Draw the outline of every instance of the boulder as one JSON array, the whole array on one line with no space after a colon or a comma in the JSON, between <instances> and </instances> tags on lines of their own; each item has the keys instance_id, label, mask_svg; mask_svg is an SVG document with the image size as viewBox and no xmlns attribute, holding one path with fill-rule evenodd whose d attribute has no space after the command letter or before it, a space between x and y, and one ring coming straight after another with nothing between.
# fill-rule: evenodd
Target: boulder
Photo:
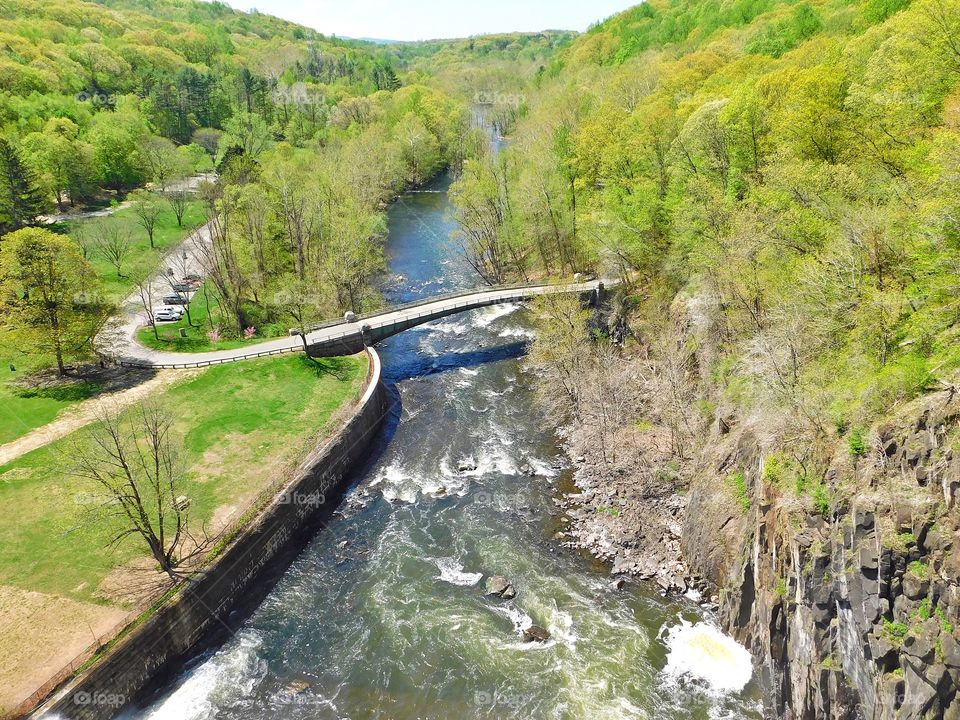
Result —
<instances>
[{"instance_id":1,"label":"boulder","mask_svg":"<svg viewBox=\"0 0 960 720\"><path fill-rule=\"evenodd\" d=\"M545 629L536 625L532 625L522 631L525 642L545 642L551 638L550 633Z\"/></svg>"},{"instance_id":2,"label":"boulder","mask_svg":"<svg viewBox=\"0 0 960 720\"><path fill-rule=\"evenodd\" d=\"M929 591L929 582L926 578L921 578L911 572L907 572L903 578L903 592L906 597L912 600L919 600L926 597Z\"/></svg>"},{"instance_id":3,"label":"boulder","mask_svg":"<svg viewBox=\"0 0 960 720\"><path fill-rule=\"evenodd\" d=\"M940 642L943 660L947 667L956 669L960 669L960 640L958 640L956 632L952 633L943 632L940 636Z\"/></svg>"},{"instance_id":4,"label":"boulder","mask_svg":"<svg viewBox=\"0 0 960 720\"><path fill-rule=\"evenodd\" d=\"M903 652L907 655L923 663L927 663L934 659L934 646L935 638L930 636L926 631L926 628L919 628L915 631L911 631L904 640L903 645Z\"/></svg>"},{"instance_id":5,"label":"boulder","mask_svg":"<svg viewBox=\"0 0 960 720\"><path fill-rule=\"evenodd\" d=\"M499 597L505 599L513 599L516 595L515 589L503 576L489 576L486 581L486 595L492 597Z\"/></svg>"},{"instance_id":6,"label":"boulder","mask_svg":"<svg viewBox=\"0 0 960 720\"><path fill-rule=\"evenodd\" d=\"M291 696L300 694L307 690L311 687L310 683L302 680L298 680L290 683L284 689L286 694Z\"/></svg>"}]
</instances>

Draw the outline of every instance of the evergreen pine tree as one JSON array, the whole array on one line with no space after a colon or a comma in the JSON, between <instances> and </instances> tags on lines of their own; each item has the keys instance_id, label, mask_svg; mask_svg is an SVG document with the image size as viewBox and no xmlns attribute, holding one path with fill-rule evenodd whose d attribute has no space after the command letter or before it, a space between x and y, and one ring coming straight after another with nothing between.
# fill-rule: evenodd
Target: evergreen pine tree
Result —
<instances>
[{"instance_id":1,"label":"evergreen pine tree","mask_svg":"<svg viewBox=\"0 0 960 720\"><path fill-rule=\"evenodd\" d=\"M6 139L0 138L0 232L6 233L36 223L38 216L45 210L46 203L38 184L30 171L21 161L12 145Z\"/></svg>"}]
</instances>

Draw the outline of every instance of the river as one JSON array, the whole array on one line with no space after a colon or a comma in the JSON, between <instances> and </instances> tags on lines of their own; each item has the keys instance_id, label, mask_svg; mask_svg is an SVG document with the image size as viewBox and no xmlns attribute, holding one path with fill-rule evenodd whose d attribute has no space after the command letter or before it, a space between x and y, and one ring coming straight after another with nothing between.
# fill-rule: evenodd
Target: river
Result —
<instances>
[{"instance_id":1,"label":"river","mask_svg":"<svg viewBox=\"0 0 960 720\"><path fill-rule=\"evenodd\" d=\"M378 451L329 525L311 541L258 609L223 646L199 658L147 706L128 715L152 720L359 719L555 718L559 719L760 717L753 682L739 690L751 672L745 652L706 623L696 605L685 599L668 599L637 583L616 592L604 568L551 539L562 523L554 500L570 473L553 434L533 401L532 372L523 365L524 346L533 333L526 311L515 304L474 311L402 333L379 346L393 405ZM402 195L389 211L387 301L397 303L479 284L450 236L449 178L441 177L423 190ZM519 592L511 601L485 599L483 575L505 575ZM548 629L552 636L546 643L524 643L521 630L532 622ZM477 468L459 473L459 464Z\"/></svg>"}]
</instances>

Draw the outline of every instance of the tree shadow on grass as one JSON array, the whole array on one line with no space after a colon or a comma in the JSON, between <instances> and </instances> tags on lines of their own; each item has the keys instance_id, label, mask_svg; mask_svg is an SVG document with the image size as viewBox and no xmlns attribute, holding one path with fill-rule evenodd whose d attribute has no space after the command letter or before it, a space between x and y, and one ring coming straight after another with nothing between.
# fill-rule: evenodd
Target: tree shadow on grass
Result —
<instances>
[{"instance_id":1,"label":"tree shadow on grass","mask_svg":"<svg viewBox=\"0 0 960 720\"><path fill-rule=\"evenodd\" d=\"M28 399L47 399L62 402L77 402L91 398L103 391L103 384L92 382L82 382L50 386L42 386L20 387L15 389L15 393L18 397Z\"/></svg>"},{"instance_id":2,"label":"tree shadow on grass","mask_svg":"<svg viewBox=\"0 0 960 720\"><path fill-rule=\"evenodd\" d=\"M344 382L351 380L354 376L356 367L349 356L311 358L304 355L300 355L301 360L305 368L313 372L316 377L333 376L337 381Z\"/></svg>"}]
</instances>

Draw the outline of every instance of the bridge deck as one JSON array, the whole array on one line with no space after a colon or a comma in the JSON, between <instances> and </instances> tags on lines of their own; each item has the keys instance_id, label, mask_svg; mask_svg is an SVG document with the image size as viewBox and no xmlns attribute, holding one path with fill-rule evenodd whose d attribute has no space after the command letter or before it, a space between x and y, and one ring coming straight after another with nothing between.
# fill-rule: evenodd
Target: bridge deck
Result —
<instances>
[{"instance_id":1,"label":"bridge deck","mask_svg":"<svg viewBox=\"0 0 960 720\"><path fill-rule=\"evenodd\" d=\"M313 356L346 354L360 351L365 343L376 342L406 329L457 313L496 304L528 300L537 296L565 293L585 294L595 291L602 282L608 286L616 283L608 281L590 281L581 283L530 285L492 288L440 296L363 316L351 323L340 321L318 327L307 334L307 343ZM156 351L136 343L132 338L117 354L117 363L127 366L180 369L200 367L304 350L300 337L283 337L230 350L199 353L177 353ZM369 329L365 338L363 329L364 325Z\"/></svg>"}]
</instances>

